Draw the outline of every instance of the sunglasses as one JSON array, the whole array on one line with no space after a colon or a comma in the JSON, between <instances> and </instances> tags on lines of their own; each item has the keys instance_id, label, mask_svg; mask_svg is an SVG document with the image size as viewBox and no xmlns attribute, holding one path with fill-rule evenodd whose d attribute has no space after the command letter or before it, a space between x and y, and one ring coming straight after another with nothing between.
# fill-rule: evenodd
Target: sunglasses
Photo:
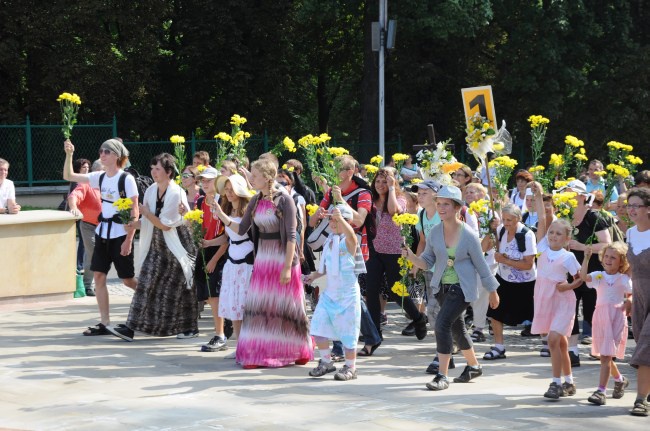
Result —
<instances>
[{"instance_id":1,"label":"sunglasses","mask_svg":"<svg viewBox=\"0 0 650 431\"><path fill-rule=\"evenodd\" d=\"M100 149L99 152L100 157L103 153L105 155L114 154L111 150L107 149Z\"/></svg>"}]
</instances>

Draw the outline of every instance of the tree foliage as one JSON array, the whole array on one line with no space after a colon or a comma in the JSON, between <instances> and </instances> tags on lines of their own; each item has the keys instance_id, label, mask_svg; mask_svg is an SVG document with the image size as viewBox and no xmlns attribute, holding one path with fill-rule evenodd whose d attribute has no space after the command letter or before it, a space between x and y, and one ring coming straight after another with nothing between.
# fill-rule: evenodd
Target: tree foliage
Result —
<instances>
[{"instance_id":1,"label":"tree foliage","mask_svg":"<svg viewBox=\"0 0 650 431\"><path fill-rule=\"evenodd\" d=\"M21 123L27 113L37 123L60 121L56 96L64 90L79 93L84 102L79 122L107 122L116 114L121 135L128 139L163 139L175 133L208 138L227 127L228 118L235 112L248 117L251 133L268 132L273 139L323 131L345 141L377 142L377 54L370 50L370 23L378 18L377 1L360 0L219 0L102 0L70 1L0 0L0 123ZM402 0L388 4L388 17L398 22L396 45L386 59L386 140L401 137L406 149L426 140L425 124L434 123L439 138L452 137L458 148L463 145L464 122L460 88L492 84L498 119L505 119L515 139L514 156L530 159L527 116L539 113L551 119L546 155L558 150L568 133L585 140L589 156L604 157L604 143L612 139L634 145L642 159L650 158L644 137L650 135L649 108L650 4L642 0L585 1L449 0Z\"/></svg>"}]
</instances>

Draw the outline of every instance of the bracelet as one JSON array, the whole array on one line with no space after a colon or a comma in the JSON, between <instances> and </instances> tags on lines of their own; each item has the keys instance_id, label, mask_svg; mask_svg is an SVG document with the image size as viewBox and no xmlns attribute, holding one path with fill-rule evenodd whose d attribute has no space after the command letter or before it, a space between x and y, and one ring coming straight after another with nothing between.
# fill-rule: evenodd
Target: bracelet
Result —
<instances>
[{"instance_id":1,"label":"bracelet","mask_svg":"<svg viewBox=\"0 0 650 431\"><path fill-rule=\"evenodd\" d=\"M389 191L395 191L395 187L393 186L391 186L387 189L389 189Z\"/></svg>"},{"instance_id":2,"label":"bracelet","mask_svg":"<svg viewBox=\"0 0 650 431\"><path fill-rule=\"evenodd\" d=\"M230 218L229 217L229 221L226 225L225 223L225 226L228 227L233 223L233 220Z\"/></svg>"}]
</instances>

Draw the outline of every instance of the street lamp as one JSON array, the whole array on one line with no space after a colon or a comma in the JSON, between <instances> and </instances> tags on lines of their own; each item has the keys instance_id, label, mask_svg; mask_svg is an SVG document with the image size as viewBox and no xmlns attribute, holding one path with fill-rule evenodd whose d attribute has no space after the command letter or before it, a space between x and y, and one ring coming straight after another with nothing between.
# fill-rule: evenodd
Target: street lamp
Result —
<instances>
[{"instance_id":1,"label":"street lamp","mask_svg":"<svg viewBox=\"0 0 650 431\"><path fill-rule=\"evenodd\" d=\"M384 78L385 50L394 48L396 28L396 21L387 19L387 0L379 0L379 22L372 22L372 47L373 51L378 51L379 55L378 65L379 73L378 79L379 83L378 87L378 99L379 103L378 110L379 134L378 133L379 145L379 154L385 159L385 124L384 101L385 92L384 89Z\"/></svg>"}]
</instances>

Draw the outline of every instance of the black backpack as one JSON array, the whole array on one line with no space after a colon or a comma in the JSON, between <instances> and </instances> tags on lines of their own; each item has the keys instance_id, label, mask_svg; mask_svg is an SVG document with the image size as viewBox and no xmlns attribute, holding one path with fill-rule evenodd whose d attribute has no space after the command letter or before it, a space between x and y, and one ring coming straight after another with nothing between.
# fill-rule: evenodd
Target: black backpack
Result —
<instances>
[{"instance_id":1,"label":"black backpack","mask_svg":"<svg viewBox=\"0 0 650 431\"><path fill-rule=\"evenodd\" d=\"M524 226L520 232L515 233L515 238L519 252L522 253L526 250L526 245L525 247L526 242L525 237L526 233L530 231L529 227ZM505 227L502 227L499 233L498 239L499 243L500 243L506 231Z\"/></svg>"},{"instance_id":2,"label":"black backpack","mask_svg":"<svg viewBox=\"0 0 650 431\"><path fill-rule=\"evenodd\" d=\"M125 188L125 183L127 175L132 175L135 179L138 192L138 199L139 203L143 202L145 192L147 188L153 184L153 179L147 176L141 175L135 169L130 167L121 174L118 180L118 186L119 198L127 198ZM105 172L99 176L99 188L101 191L103 180L105 176ZM113 203L106 200L102 198L102 202Z\"/></svg>"}]
</instances>

